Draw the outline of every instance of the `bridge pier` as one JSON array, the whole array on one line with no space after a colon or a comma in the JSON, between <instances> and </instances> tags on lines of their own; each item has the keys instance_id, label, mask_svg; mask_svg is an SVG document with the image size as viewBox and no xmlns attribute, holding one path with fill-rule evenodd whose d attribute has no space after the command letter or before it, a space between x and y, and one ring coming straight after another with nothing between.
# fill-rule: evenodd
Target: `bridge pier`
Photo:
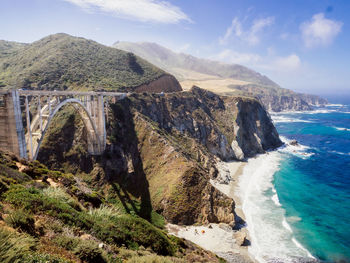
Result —
<instances>
[{"instance_id":1,"label":"bridge pier","mask_svg":"<svg viewBox=\"0 0 350 263\"><path fill-rule=\"evenodd\" d=\"M0 148L11 152L22 158L27 158L27 154L25 138L25 132L23 128L19 96L17 89L4 94L0 94L2 97L3 103L0 107Z\"/></svg>"},{"instance_id":2,"label":"bridge pier","mask_svg":"<svg viewBox=\"0 0 350 263\"><path fill-rule=\"evenodd\" d=\"M81 116L87 130L88 138L88 150L91 155L99 155L104 152L106 145L106 122L104 97L113 97L118 100L126 97L127 93L109 92L89 92L55 91L12 90L10 91L0 91L0 149L11 151L20 157L32 160L36 159L42 142L50 123L59 109L67 104L72 104ZM20 97L24 95L24 114L27 126L26 133L23 127L22 117L21 102ZM32 119L30 110L34 108L37 112ZM32 104L37 102L37 106Z\"/></svg>"}]
</instances>

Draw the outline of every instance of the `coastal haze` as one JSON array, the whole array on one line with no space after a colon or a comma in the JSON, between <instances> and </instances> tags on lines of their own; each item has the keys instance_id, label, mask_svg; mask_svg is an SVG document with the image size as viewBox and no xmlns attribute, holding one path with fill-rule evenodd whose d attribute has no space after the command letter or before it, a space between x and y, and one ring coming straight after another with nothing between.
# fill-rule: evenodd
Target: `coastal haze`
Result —
<instances>
[{"instance_id":1,"label":"coastal haze","mask_svg":"<svg viewBox=\"0 0 350 263\"><path fill-rule=\"evenodd\" d=\"M343 1L258 1L254 0L220 1L126 0L54 0L49 2L42 0L5 0L0 3L0 22L4 25L0 32L0 262L112 263L117 262L318 263L350 263L350 147L349 47L350 37L348 29L350 3Z\"/></svg>"}]
</instances>

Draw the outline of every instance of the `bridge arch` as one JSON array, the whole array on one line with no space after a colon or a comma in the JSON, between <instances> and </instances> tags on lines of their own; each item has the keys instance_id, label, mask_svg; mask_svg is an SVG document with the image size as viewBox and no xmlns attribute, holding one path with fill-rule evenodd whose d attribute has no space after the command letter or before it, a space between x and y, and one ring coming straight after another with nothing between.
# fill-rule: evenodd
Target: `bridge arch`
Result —
<instances>
[{"instance_id":1,"label":"bridge arch","mask_svg":"<svg viewBox=\"0 0 350 263\"><path fill-rule=\"evenodd\" d=\"M31 146L33 151L32 155L32 159L35 160L37 159L41 144L51 123L53 119L56 115L59 110L66 105L71 104L76 110L80 115L83 121L85 127L87 131L88 138L88 152L93 155L101 154L103 147L95 121L93 117L89 111L80 100L73 98L68 98L58 104L47 118L44 126L43 124L42 131L39 127L39 132L30 134L30 136L35 134L39 136L37 141L33 140L29 141L29 133L26 137L28 142L27 145L32 144ZM38 120L39 116L39 113L37 113L33 120ZM33 122L33 128L39 124ZM29 146L29 152L31 149Z\"/></svg>"}]
</instances>

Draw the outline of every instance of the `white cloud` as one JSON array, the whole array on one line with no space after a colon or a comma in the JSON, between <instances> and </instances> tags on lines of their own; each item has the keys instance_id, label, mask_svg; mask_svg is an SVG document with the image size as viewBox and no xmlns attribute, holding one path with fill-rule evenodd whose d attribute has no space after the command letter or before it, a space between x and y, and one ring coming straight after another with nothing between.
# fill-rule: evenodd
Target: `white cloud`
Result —
<instances>
[{"instance_id":1,"label":"white cloud","mask_svg":"<svg viewBox=\"0 0 350 263\"><path fill-rule=\"evenodd\" d=\"M261 59L260 55L252 53L244 53L236 52L232 50L228 49L226 49L221 52L211 57L211 59L214 59L229 63L239 64L248 65L253 65L258 63Z\"/></svg>"},{"instance_id":2,"label":"white cloud","mask_svg":"<svg viewBox=\"0 0 350 263\"><path fill-rule=\"evenodd\" d=\"M310 21L307 21L301 24L300 28L301 30L304 43L307 48L311 48L317 46L326 46L332 43L334 39L341 31L343 23L341 22L325 18L323 13L319 13L314 15Z\"/></svg>"},{"instance_id":3,"label":"white cloud","mask_svg":"<svg viewBox=\"0 0 350 263\"><path fill-rule=\"evenodd\" d=\"M86 10L91 12L100 11L112 14L118 17L128 19L140 21L145 22L154 22L161 23L174 24L179 22L183 20L187 21L191 21L189 17L178 7L173 5L167 1L157 0L63 0L69 2L78 6Z\"/></svg>"},{"instance_id":4,"label":"white cloud","mask_svg":"<svg viewBox=\"0 0 350 263\"><path fill-rule=\"evenodd\" d=\"M297 72L302 67L302 63L300 57L294 53L286 56L277 56L273 50L271 53L264 56L254 53L242 53L234 51L230 49L225 49L219 53L210 57L210 59L216 60L228 63L241 64L259 70L276 73L288 73Z\"/></svg>"},{"instance_id":5,"label":"white cloud","mask_svg":"<svg viewBox=\"0 0 350 263\"><path fill-rule=\"evenodd\" d=\"M249 29L245 30L244 31L242 23L237 17L232 20L232 21L231 25L227 28L225 35L219 39L220 44L224 45L228 43L228 41L232 38L237 38L242 40L246 42L250 45L257 45L260 41L261 32L267 27L272 25L274 22L274 17L268 17L254 20L252 24Z\"/></svg>"},{"instance_id":6,"label":"white cloud","mask_svg":"<svg viewBox=\"0 0 350 263\"><path fill-rule=\"evenodd\" d=\"M298 70L301 66L301 60L298 55L294 54L291 54L291 55L284 57L278 57L274 60L271 67L277 71L282 71L286 72L294 71Z\"/></svg>"}]
</instances>

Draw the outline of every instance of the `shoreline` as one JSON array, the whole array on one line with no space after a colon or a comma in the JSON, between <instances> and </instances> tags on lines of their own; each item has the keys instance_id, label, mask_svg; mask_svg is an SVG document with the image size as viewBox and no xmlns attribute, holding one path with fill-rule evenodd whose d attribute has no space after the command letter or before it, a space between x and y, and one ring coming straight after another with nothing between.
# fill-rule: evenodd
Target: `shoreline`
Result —
<instances>
[{"instance_id":1,"label":"shoreline","mask_svg":"<svg viewBox=\"0 0 350 263\"><path fill-rule=\"evenodd\" d=\"M166 226L169 233L181 238L186 239L216 254L231 263L255 263L257 262L248 251L248 246L241 246L237 241L237 235L245 237L250 241L249 232L245 226L241 226L239 230L234 230L226 224L221 223L217 224L211 223L211 224L200 226L181 226L170 224ZM219 172L218 178L214 180L210 180L211 184L220 191L234 200L235 204L235 214L245 222L245 216L242 209L242 202L239 195L239 180L247 163L238 161L226 162L221 161L216 164Z\"/></svg>"}]
</instances>

